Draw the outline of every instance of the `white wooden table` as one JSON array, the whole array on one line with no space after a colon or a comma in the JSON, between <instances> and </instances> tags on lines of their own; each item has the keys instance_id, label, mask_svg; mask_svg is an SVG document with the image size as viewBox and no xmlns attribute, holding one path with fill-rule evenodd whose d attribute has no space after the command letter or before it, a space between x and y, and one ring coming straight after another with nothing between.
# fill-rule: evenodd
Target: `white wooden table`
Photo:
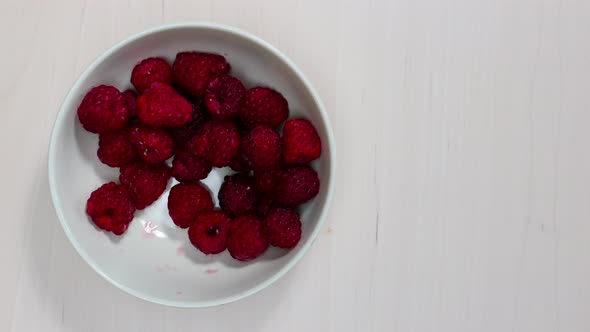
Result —
<instances>
[{"instance_id":1,"label":"white wooden table","mask_svg":"<svg viewBox=\"0 0 590 332\"><path fill-rule=\"evenodd\" d=\"M338 331L492 331L590 331L590 0L515 0L231 1L134 1L96 0L78 1L4 0L0 2L0 88L1 216L0 331ZM284 278L261 293L234 304L203 310L183 310L150 304L126 294L107 283L83 262L66 238L54 214L49 196L46 166L48 138L58 107L76 78L96 56L124 37L162 23L203 20L233 25L258 35L286 53L298 64L319 90L330 114L338 143L337 189L328 223L307 256Z\"/></svg>"}]
</instances>

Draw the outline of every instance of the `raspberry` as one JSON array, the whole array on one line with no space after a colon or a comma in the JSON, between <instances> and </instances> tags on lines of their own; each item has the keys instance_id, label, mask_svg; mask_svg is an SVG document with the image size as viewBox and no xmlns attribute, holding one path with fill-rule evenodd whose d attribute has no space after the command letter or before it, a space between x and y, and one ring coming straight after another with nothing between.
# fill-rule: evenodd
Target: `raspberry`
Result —
<instances>
[{"instance_id":1,"label":"raspberry","mask_svg":"<svg viewBox=\"0 0 590 332\"><path fill-rule=\"evenodd\" d=\"M237 116L245 100L246 89L239 79L226 75L213 78L209 81L205 92L204 101L208 111L214 119L223 120L228 120Z\"/></svg>"},{"instance_id":2,"label":"raspberry","mask_svg":"<svg viewBox=\"0 0 590 332\"><path fill-rule=\"evenodd\" d=\"M191 104L171 87L160 83L155 82L137 100L138 114L140 121L145 124L157 127L175 128L184 126L191 120L193 113L193 108Z\"/></svg>"},{"instance_id":3,"label":"raspberry","mask_svg":"<svg viewBox=\"0 0 590 332\"><path fill-rule=\"evenodd\" d=\"M190 224L194 222L199 215L205 212L211 211L213 208L213 203L212 198L208 190L198 183L180 183L171 188L168 199L168 206L169 214L175 224L182 228L187 228Z\"/></svg>"},{"instance_id":4,"label":"raspberry","mask_svg":"<svg viewBox=\"0 0 590 332\"><path fill-rule=\"evenodd\" d=\"M156 201L165 190L171 175L171 171L169 167L164 164L156 165L149 165L142 162L134 162L121 167L119 179L121 183L130 191L131 197L137 209L143 209Z\"/></svg>"},{"instance_id":5,"label":"raspberry","mask_svg":"<svg viewBox=\"0 0 590 332\"><path fill-rule=\"evenodd\" d=\"M147 58L138 63L133 69L130 81L140 94L142 93L150 87L152 83L158 82L167 85L171 85L172 81L172 70L169 64L163 58Z\"/></svg>"},{"instance_id":6,"label":"raspberry","mask_svg":"<svg viewBox=\"0 0 590 332\"><path fill-rule=\"evenodd\" d=\"M112 167L120 167L134 160L137 156L129 137L129 131L125 129L114 132L99 134L99 147L97 153L97 155L100 161L105 164Z\"/></svg>"},{"instance_id":7,"label":"raspberry","mask_svg":"<svg viewBox=\"0 0 590 332\"><path fill-rule=\"evenodd\" d=\"M268 194L266 194L260 199L260 203L258 205L257 211L257 215L261 217L262 218L266 217L268 214L275 206L276 205L275 200L271 195L269 192Z\"/></svg>"},{"instance_id":8,"label":"raspberry","mask_svg":"<svg viewBox=\"0 0 590 332\"><path fill-rule=\"evenodd\" d=\"M206 178L212 169L211 165L208 161L201 157L193 155L184 149L177 149L172 165L172 174L177 181L182 182L195 182Z\"/></svg>"},{"instance_id":9,"label":"raspberry","mask_svg":"<svg viewBox=\"0 0 590 332\"><path fill-rule=\"evenodd\" d=\"M226 176L223 183L220 188L218 195L220 207L231 216L237 216L252 213L254 213L258 202L258 194L255 189L254 179L252 177L245 174L238 174L231 176Z\"/></svg>"},{"instance_id":10,"label":"raspberry","mask_svg":"<svg viewBox=\"0 0 590 332\"><path fill-rule=\"evenodd\" d=\"M278 204L287 207L295 207L308 201L318 194L320 186L320 181L316 172L312 169L306 166L300 166L288 169L281 175L275 191L276 193L276 200Z\"/></svg>"},{"instance_id":11,"label":"raspberry","mask_svg":"<svg viewBox=\"0 0 590 332\"><path fill-rule=\"evenodd\" d=\"M135 117L137 114L137 107L136 100L138 96L137 95L133 90L127 90L122 93L125 99L126 106L129 112L130 116L131 117Z\"/></svg>"},{"instance_id":12,"label":"raspberry","mask_svg":"<svg viewBox=\"0 0 590 332\"><path fill-rule=\"evenodd\" d=\"M299 215L296 211L288 209L273 208L264 219L265 231L266 236L270 244L276 247L285 248L292 248L296 246L301 237L302 227Z\"/></svg>"},{"instance_id":13,"label":"raspberry","mask_svg":"<svg viewBox=\"0 0 590 332\"><path fill-rule=\"evenodd\" d=\"M122 224L118 225L113 225L111 232L116 235L122 235L127 229L129 225L130 224Z\"/></svg>"},{"instance_id":14,"label":"raspberry","mask_svg":"<svg viewBox=\"0 0 590 332\"><path fill-rule=\"evenodd\" d=\"M130 128L130 139L137 153L144 162L151 164L158 164L163 162L174 155L174 142L170 134L166 130L152 127L141 124L138 124Z\"/></svg>"},{"instance_id":15,"label":"raspberry","mask_svg":"<svg viewBox=\"0 0 590 332\"><path fill-rule=\"evenodd\" d=\"M192 118L189 123L181 127L171 129L171 133L175 143L179 146L186 144L198 131L201 126L210 118L209 113L205 109L201 102L191 103L193 107L193 113Z\"/></svg>"},{"instance_id":16,"label":"raspberry","mask_svg":"<svg viewBox=\"0 0 590 332\"><path fill-rule=\"evenodd\" d=\"M256 258L266 251L269 245L264 233L264 227L262 221L257 217L250 215L245 215L237 218L231 222L227 242L227 247L232 257L241 261L247 261Z\"/></svg>"},{"instance_id":17,"label":"raspberry","mask_svg":"<svg viewBox=\"0 0 590 332\"><path fill-rule=\"evenodd\" d=\"M318 158L321 153L321 142L316 130L310 121L303 119L289 119L285 124L283 128L283 154L284 162L291 165L306 164Z\"/></svg>"},{"instance_id":18,"label":"raspberry","mask_svg":"<svg viewBox=\"0 0 590 332\"><path fill-rule=\"evenodd\" d=\"M130 113L127 106L125 97L114 86L101 85L91 89L85 96L82 101L77 110L78 117L84 129L93 133L103 133L111 131L115 131L123 128L128 122L130 117Z\"/></svg>"},{"instance_id":19,"label":"raspberry","mask_svg":"<svg viewBox=\"0 0 590 332\"><path fill-rule=\"evenodd\" d=\"M124 186L117 184L112 181L101 186L92 193L87 201L86 211L96 226L104 230L113 232L117 235L121 235L126 230L127 226L133 219L134 213L136 209L131 200L129 192Z\"/></svg>"},{"instance_id":20,"label":"raspberry","mask_svg":"<svg viewBox=\"0 0 590 332\"><path fill-rule=\"evenodd\" d=\"M273 169L271 170L258 170L254 172L254 176L257 190L264 192L273 192L282 174L282 169Z\"/></svg>"},{"instance_id":21,"label":"raspberry","mask_svg":"<svg viewBox=\"0 0 590 332\"><path fill-rule=\"evenodd\" d=\"M238 153L232 159L229 164L229 167L233 170L237 172L249 172L251 169L247 161L244 157L242 153Z\"/></svg>"},{"instance_id":22,"label":"raspberry","mask_svg":"<svg viewBox=\"0 0 590 332\"><path fill-rule=\"evenodd\" d=\"M288 118L289 112L287 100L278 92L270 88L256 87L247 91L244 105L240 113L240 119L247 127L254 127L258 125L267 125L272 127L276 127Z\"/></svg>"},{"instance_id":23,"label":"raspberry","mask_svg":"<svg viewBox=\"0 0 590 332\"><path fill-rule=\"evenodd\" d=\"M277 168L279 166L281 157L281 144L279 134L271 128L267 126L257 126L248 132L242 141L241 146L241 151L246 159L254 170L261 170Z\"/></svg>"},{"instance_id":24,"label":"raspberry","mask_svg":"<svg viewBox=\"0 0 590 332\"><path fill-rule=\"evenodd\" d=\"M207 212L199 215L196 219L196 221L190 225L188 233L189 239L194 246L202 252L206 254L216 254L226 250L226 242L231 219L222 211L217 210L215 211Z\"/></svg>"},{"instance_id":25,"label":"raspberry","mask_svg":"<svg viewBox=\"0 0 590 332\"><path fill-rule=\"evenodd\" d=\"M198 97L204 97L206 87L210 78L219 75L228 74L230 70L230 65L223 56L216 54L197 52L181 52L177 54L172 67L175 83L180 88L191 95Z\"/></svg>"},{"instance_id":26,"label":"raspberry","mask_svg":"<svg viewBox=\"0 0 590 332\"><path fill-rule=\"evenodd\" d=\"M202 157L208 160L214 167L223 167L229 165L230 161L237 155L240 143L240 137L238 129L233 122L229 122L209 121L202 126L194 137L188 142L186 146L189 151L194 154Z\"/></svg>"}]
</instances>

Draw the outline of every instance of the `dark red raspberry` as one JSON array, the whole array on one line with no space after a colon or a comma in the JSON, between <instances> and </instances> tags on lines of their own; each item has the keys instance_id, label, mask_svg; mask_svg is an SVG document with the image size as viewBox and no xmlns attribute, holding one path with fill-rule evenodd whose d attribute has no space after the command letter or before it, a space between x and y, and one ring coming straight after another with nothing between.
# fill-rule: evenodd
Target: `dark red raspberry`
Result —
<instances>
[{"instance_id":1,"label":"dark red raspberry","mask_svg":"<svg viewBox=\"0 0 590 332\"><path fill-rule=\"evenodd\" d=\"M142 93L150 87L153 83L158 82L167 85L171 85L173 80L172 69L165 59L159 58L147 58L138 63L133 69L130 81L140 94Z\"/></svg>"},{"instance_id":2,"label":"dark red raspberry","mask_svg":"<svg viewBox=\"0 0 590 332\"><path fill-rule=\"evenodd\" d=\"M175 91L172 87L156 82L137 99L138 115L141 122L150 126L172 128L181 127L185 125L192 119L193 111L193 107L188 101Z\"/></svg>"},{"instance_id":3,"label":"dark red raspberry","mask_svg":"<svg viewBox=\"0 0 590 332\"><path fill-rule=\"evenodd\" d=\"M219 190L218 195L220 207L231 216L236 216L254 213L256 209L259 198L259 196L255 188L254 178L245 174L236 174L234 175L225 177L224 181Z\"/></svg>"},{"instance_id":4,"label":"dark red raspberry","mask_svg":"<svg viewBox=\"0 0 590 332\"><path fill-rule=\"evenodd\" d=\"M275 128L288 118L289 112L287 100L278 92L270 88L256 87L247 91L244 105L240 112L240 119L247 127L254 127L258 125L267 125Z\"/></svg>"},{"instance_id":5,"label":"dark red raspberry","mask_svg":"<svg viewBox=\"0 0 590 332\"><path fill-rule=\"evenodd\" d=\"M306 164L318 158L321 153L321 141L312 123L305 119L289 119L285 124L283 128L283 137L282 141L283 145L283 158L285 163L291 165L301 165Z\"/></svg>"},{"instance_id":6,"label":"dark red raspberry","mask_svg":"<svg viewBox=\"0 0 590 332\"><path fill-rule=\"evenodd\" d=\"M174 128L170 131L175 142L177 146L181 146L185 144L197 133L199 129L203 124L209 120L210 116L201 102L197 101L192 103L193 109L193 113L192 118L190 122L183 126L178 128Z\"/></svg>"},{"instance_id":7,"label":"dark red raspberry","mask_svg":"<svg viewBox=\"0 0 590 332\"><path fill-rule=\"evenodd\" d=\"M113 232L117 235L121 235L126 230L127 226L133 219L134 213L136 209L130 197L130 194L126 187L112 182L103 185L93 192L87 202L86 209L87 213L95 224L98 227L104 230Z\"/></svg>"},{"instance_id":8,"label":"dark red raspberry","mask_svg":"<svg viewBox=\"0 0 590 332\"><path fill-rule=\"evenodd\" d=\"M82 101L77 110L78 117L83 127L88 131L94 133L102 133L119 130L126 126L130 118L130 113L127 108L126 99L116 87L104 85L100 85L91 89L85 96Z\"/></svg>"},{"instance_id":9,"label":"dark red raspberry","mask_svg":"<svg viewBox=\"0 0 590 332\"><path fill-rule=\"evenodd\" d=\"M172 165L172 173L175 179L181 182L195 182L206 178L213 168L208 161L201 157L194 155L182 148L179 148L176 153Z\"/></svg>"},{"instance_id":10,"label":"dark red raspberry","mask_svg":"<svg viewBox=\"0 0 590 332\"><path fill-rule=\"evenodd\" d=\"M256 258L266 251L269 245L264 233L264 226L262 221L257 217L250 215L245 215L237 218L231 222L227 242L227 247L232 257L241 261L247 261Z\"/></svg>"},{"instance_id":11,"label":"dark red raspberry","mask_svg":"<svg viewBox=\"0 0 590 332\"><path fill-rule=\"evenodd\" d=\"M204 102L208 111L214 119L223 120L228 120L236 117L241 109L245 99L246 89L239 79L226 75L211 78L207 86L204 98Z\"/></svg>"},{"instance_id":12,"label":"dark red raspberry","mask_svg":"<svg viewBox=\"0 0 590 332\"><path fill-rule=\"evenodd\" d=\"M240 144L240 137L239 132L236 126L233 122L229 122L209 121L202 126L194 137L188 142L186 146L189 151L194 154L202 157L206 159L215 167L221 167L228 166L231 160L237 155Z\"/></svg>"},{"instance_id":13,"label":"dark red raspberry","mask_svg":"<svg viewBox=\"0 0 590 332\"><path fill-rule=\"evenodd\" d=\"M228 74L230 70L230 65L223 56L216 54L197 52L181 52L177 54L172 67L173 71L175 84L184 91L196 97L204 97L205 90L210 78L220 75Z\"/></svg>"},{"instance_id":14,"label":"dark red raspberry","mask_svg":"<svg viewBox=\"0 0 590 332\"><path fill-rule=\"evenodd\" d=\"M254 170L276 169L280 164L281 158L281 144L279 134L270 127L266 126L257 126L249 131L243 139L241 143L241 152Z\"/></svg>"},{"instance_id":15,"label":"dark red raspberry","mask_svg":"<svg viewBox=\"0 0 590 332\"><path fill-rule=\"evenodd\" d=\"M142 162L134 162L129 164L125 165L120 168L120 174L119 178L120 182L128 188L130 192L133 203L134 202L137 209L143 209L157 200L166 189L167 183L171 176L171 169L164 164L156 165L149 165Z\"/></svg>"},{"instance_id":16,"label":"dark red raspberry","mask_svg":"<svg viewBox=\"0 0 590 332\"><path fill-rule=\"evenodd\" d=\"M169 132L163 129L151 127L141 124L137 124L130 128L130 140L140 158L147 163L152 164L158 164L163 162L174 155L174 142Z\"/></svg>"},{"instance_id":17,"label":"dark red raspberry","mask_svg":"<svg viewBox=\"0 0 590 332\"><path fill-rule=\"evenodd\" d=\"M257 215L263 218L276 206L275 197L274 199L271 193L268 193L263 195L258 206L257 211Z\"/></svg>"},{"instance_id":18,"label":"dark red raspberry","mask_svg":"<svg viewBox=\"0 0 590 332\"><path fill-rule=\"evenodd\" d=\"M227 237L231 220L223 211L216 210L216 211L207 212L199 215L194 222L190 225L188 233L189 239L194 246L202 252L206 254L216 254L225 250Z\"/></svg>"},{"instance_id":19,"label":"dark red raspberry","mask_svg":"<svg viewBox=\"0 0 590 332\"><path fill-rule=\"evenodd\" d=\"M308 201L318 194L320 186L320 181L316 172L312 169L306 166L300 166L287 169L281 176L275 190L276 196L276 200L278 204L287 207L295 207Z\"/></svg>"},{"instance_id":20,"label":"dark red raspberry","mask_svg":"<svg viewBox=\"0 0 590 332\"><path fill-rule=\"evenodd\" d=\"M122 93L125 99L126 106L129 112L131 118L137 116L137 107L136 100L138 96L137 93L132 90L127 90Z\"/></svg>"},{"instance_id":21,"label":"dark red raspberry","mask_svg":"<svg viewBox=\"0 0 590 332\"><path fill-rule=\"evenodd\" d=\"M279 180L282 174L283 170L281 169L274 169L270 170L259 170L254 172L254 176L257 190L264 192L273 192L276 187Z\"/></svg>"},{"instance_id":22,"label":"dark red raspberry","mask_svg":"<svg viewBox=\"0 0 590 332\"><path fill-rule=\"evenodd\" d=\"M243 154L238 152L234 158L230 161L229 166L233 170L237 172L249 172L251 169L250 165L244 157Z\"/></svg>"},{"instance_id":23,"label":"dark red raspberry","mask_svg":"<svg viewBox=\"0 0 590 332\"><path fill-rule=\"evenodd\" d=\"M190 224L194 222L199 215L205 212L211 211L213 208L213 201L211 195L207 189L198 183L180 183L171 188L168 199L168 206L169 214L175 224L182 228L187 228Z\"/></svg>"},{"instance_id":24,"label":"dark red raspberry","mask_svg":"<svg viewBox=\"0 0 590 332\"><path fill-rule=\"evenodd\" d=\"M302 231L301 229L302 225L300 220L299 215L296 211L289 209L273 208L264 219L265 229L265 233L270 244L276 247L285 248L294 248L300 240Z\"/></svg>"},{"instance_id":25,"label":"dark red raspberry","mask_svg":"<svg viewBox=\"0 0 590 332\"><path fill-rule=\"evenodd\" d=\"M97 153L99 160L105 164L112 167L119 167L131 162L137 157L136 153L129 137L129 132L126 128L115 132L104 133L99 135L99 147Z\"/></svg>"}]
</instances>

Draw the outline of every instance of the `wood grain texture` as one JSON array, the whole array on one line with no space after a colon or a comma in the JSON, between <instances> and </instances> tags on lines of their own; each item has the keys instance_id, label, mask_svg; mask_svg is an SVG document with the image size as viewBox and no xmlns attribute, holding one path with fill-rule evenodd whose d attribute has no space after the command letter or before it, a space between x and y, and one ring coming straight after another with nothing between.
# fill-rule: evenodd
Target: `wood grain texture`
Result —
<instances>
[{"instance_id":1,"label":"wood grain texture","mask_svg":"<svg viewBox=\"0 0 590 332\"><path fill-rule=\"evenodd\" d=\"M75 1L7 0L0 2L0 39L2 43L0 89L3 121L0 144L3 157L0 195L3 237L0 254L0 331L7 331L320 331L590 331L590 98L590 2L578 0L512 0L234 1L106 1ZM126 36L160 24L196 20L214 21L239 27L258 35L282 50L298 64L318 89L330 114L338 145L337 189L327 225L307 256L287 276L263 292L235 304L203 310L185 310L162 307L133 298L109 285L82 261L64 235L51 207L46 168L47 146L53 120L70 86L92 59Z\"/></svg>"}]
</instances>

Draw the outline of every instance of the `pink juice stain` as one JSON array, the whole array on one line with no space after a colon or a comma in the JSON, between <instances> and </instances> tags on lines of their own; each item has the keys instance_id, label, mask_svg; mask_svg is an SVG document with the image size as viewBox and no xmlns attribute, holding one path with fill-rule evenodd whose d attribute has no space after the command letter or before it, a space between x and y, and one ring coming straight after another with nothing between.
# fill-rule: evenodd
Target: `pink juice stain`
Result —
<instances>
[{"instance_id":1,"label":"pink juice stain","mask_svg":"<svg viewBox=\"0 0 590 332\"><path fill-rule=\"evenodd\" d=\"M146 222L143 226L144 233L144 237L147 238L151 238L149 239L155 238L155 236L154 231L157 230L158 226L159 225L156 225L151 222Z\"/></svg>"}]
</instances>

